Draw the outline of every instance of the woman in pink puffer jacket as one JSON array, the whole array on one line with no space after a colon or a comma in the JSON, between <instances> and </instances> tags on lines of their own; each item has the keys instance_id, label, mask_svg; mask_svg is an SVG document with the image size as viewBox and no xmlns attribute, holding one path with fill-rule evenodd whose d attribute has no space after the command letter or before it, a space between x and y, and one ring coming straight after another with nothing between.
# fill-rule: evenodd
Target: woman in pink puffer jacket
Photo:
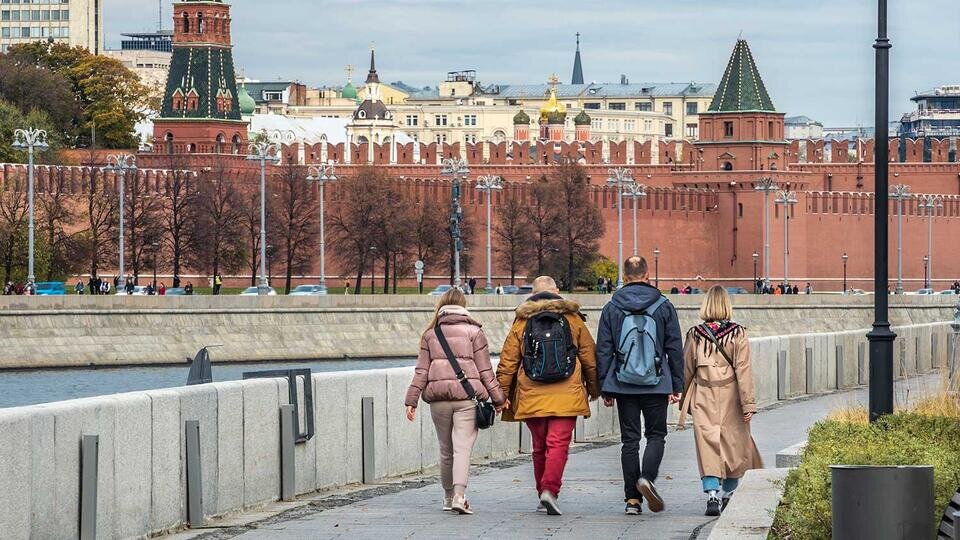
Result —
<instances>
[{"instance_id":1,"label":"woman in pink puffer jacket","mask_svg":"<svg viewBox=\"0 0 960 540\"><path fill-rule=\"evenodd\" d=\"M409 420L414 421L420 399L430 404L430 412L435 425L440 447L440 474L444 495L443 510L466 514L473 513L465 497L471 453L478 434L475 419L475 403L470 399L458 379L433 329L438 325L479 400L492 399L499 413L506 404L506 399L496 379L491 363L487 339L480 324L473 319L466 307L466 298L460 290L453 288L439 299L434 317L421 339L420 349L413 379L406 395L405 403Z\"/></svg>"}]
</instances>

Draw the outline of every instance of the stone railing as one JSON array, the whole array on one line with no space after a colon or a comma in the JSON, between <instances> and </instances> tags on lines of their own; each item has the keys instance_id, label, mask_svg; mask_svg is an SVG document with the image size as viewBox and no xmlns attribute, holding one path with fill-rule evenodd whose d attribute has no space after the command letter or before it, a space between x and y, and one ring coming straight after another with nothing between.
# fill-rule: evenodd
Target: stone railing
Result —
<instances>
[{"instance_id":1,"label":"stone railing","mask_svg":"<svg viewBox=\"0 0 960 540\"><path fill-rule=\"evenodd\" d=\"M422 472L435 466L438 450L432 423L423 410L412 424L404 416L403 398L414 368L312 374L315 436L297 445L282 425L280 409L290 401L286 379L247 380L115 395L0 410L0 526L5 538L75 538L94 518L97 538L126 538L173 530L209 517L323 489ZM765 405L800 396L851 387L866 382L865 329L751 338L758 403ZM944 365L950 329L948 323L921 323L895 328L900 337L895 347L898 371L903 377ZM498 422L492 429L481 432L474 455L476 459L494 459L518 455L526 447L520 424ZM614 410L592 403L593 417L577 423L577 441L611 436L619 432ZM305 425L302 380L298 384L299 423ZM186 425L199 423L199 445L192 442ZM96 435L96 450L82 441ZM285 448L292 449L292 459L281 459ZM282 482L285 465L289 480Z\"/></svg>"}]
</instances>

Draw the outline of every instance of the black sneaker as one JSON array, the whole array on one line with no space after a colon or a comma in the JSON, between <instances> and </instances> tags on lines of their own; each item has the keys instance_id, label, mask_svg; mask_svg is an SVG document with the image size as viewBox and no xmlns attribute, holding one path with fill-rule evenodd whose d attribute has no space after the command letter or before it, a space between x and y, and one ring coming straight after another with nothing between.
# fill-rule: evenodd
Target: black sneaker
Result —
<instances>
[{"instance_id":1,"label":"black sneaker","mask_svg":"<svg viewBox=\"0 0 960 540\"><path fill-rule=\"evenodd\" d=\"M651 481L641 478L637 483L637 488L646 500L649 508L652 512L657 513L663 511L665 507L664 501L660 496L655 486Z\"/></svg>"},{"instance_id":2,"label":"black sneaker","mask_svg":"<svg viewBox=\"0 0 960 540\"><path fill-rule=\"evenodd\" d=\"M729 496L724 496L721 500L721 512L725 511L725 510L730 502L731 497L728 495Z\"/></svg>"},{"instance_id":3,"label":"black sneaker","mask_svg":"<svg viewBox=\"0 0 960 540\"><path fill-rule=\"evenodd\" d=\"M721 512L721 502L719 498L715 497L710 497L708 500L706 509L705 516L714 517L719 516Z\"/></svg>"},{"instance_id":4,"label":"black sneaker","mask_svg":"<svg viewBox=\"0 0 960 540\"><path fill-rule=\"evenodd\" d=\"M630 499L626 502L625 513L627 515L638 515L642 514L642 507L640 499Z\"/></svg>"}]
</instances>

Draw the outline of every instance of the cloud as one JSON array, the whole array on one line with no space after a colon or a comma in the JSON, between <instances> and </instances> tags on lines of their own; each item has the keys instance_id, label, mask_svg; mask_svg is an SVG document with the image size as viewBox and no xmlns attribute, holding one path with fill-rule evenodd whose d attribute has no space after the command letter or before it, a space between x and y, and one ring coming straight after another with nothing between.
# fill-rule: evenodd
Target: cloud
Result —
<instances>
[{"instance_id":1,"label":"cloud","mask_svg":"<svg viewBox=\"0 0 960 540\"><path fill-rule=\"evenodd\" d=\"M376 42L379 72L384 81L402 80L414 86L435 85L449 70L476 69L483 83L537 83L555 72L566 80L572 69L574 33L581 32L585 79L616 82L623 73L633 81L685 81L718 82L739 32L747 39L777 108L789 114L805 114L832 126L872 122L873 54L876 8L873 0L808 0L802 3L770 0L676 0L667 3L644 0L609 0L604 3L561 0L535 2L444 0L234 0L232 8L236 64L248 76L261 79L295 79L314 85L343 83L345 64L356 65L360 78L366 69L369 42ZM914 91L960 81L944 78L960 72L960 21L953 0L919 0L890 3L892 118L914 107L908 100ZM152 0L103 0L107 44L117 46L120 32L156 29L158 4ZM163 2L164 19L171 18L171 4Z\"/></svg>"}]
</instances>

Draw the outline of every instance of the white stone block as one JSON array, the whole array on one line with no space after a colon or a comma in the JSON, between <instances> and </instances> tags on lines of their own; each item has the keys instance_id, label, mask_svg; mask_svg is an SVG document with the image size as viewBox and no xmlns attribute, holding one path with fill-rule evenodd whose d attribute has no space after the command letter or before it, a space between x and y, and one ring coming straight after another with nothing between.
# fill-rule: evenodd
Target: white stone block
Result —
<instances>
[{"instance_id":1,"label":"white stone block","mask_svg":"<svg viewBox=\"0 0 960 540\"><path fill-rule=\"evenodd\" d=\"M359 450L349 453L347 431L348 417L347 380L351 374L344 372L314 374L314 396L316 416L316 456L317 488L322 489L362 480L361 455Z\"/></svg>"},{"instance_id":2,"label":"white stone block","mask_svg":"<svg viewBox=\"0 0 960 540\"><path fill-rule=\"evenodd\" d=\"M386 444L387 438L387 423L386 375L385 370L352 371L347 379L347 440L348 454L355 454L358 459L350 461L350 478L362 479L362 417L361 400L365 397L372 397L374 402L374 433L376 478L383 478L386 470L388 448Z\"/></svg>"},{"instance_id":3,"label":"white stone block","mask_svg":"<svg viewBox=\"0 0 960 540\"><path fill-rule=\"evenodd\" d=\"M179 526L184 520L183 507L185 495L181 481L182 461L181 447L182 429L180 411L180 393L175 389L164 389L146 392L151 401L151 426L152 464L150 472L151 476L151 529L155 531Z\"/></svg>"},{"instance_id":4,"label":"white stone block","mask_svg":"<svg viewBox=\"0 0 960 540\"><path fill-rule=\"evenodd\" d=\"M277 379L254 379L243 382L243 446L244 468L244 506L250 506L278 500L280 495L280 472L279 407Z\"/></svg>"},{"instance_id":5,"label":"white stone block","mask_svg":"<svg viewBox=\"0 0 960 540\"><path fill-rule=\"evenodd\" d=\"M32 491L31 436L31 413L34 408L0 410L0 529L11 538L22 539L30 538L31 534Z\"/></svg>"},{"instance_id":6,"label":"white stone block","mask_svg":"<svg viewBox=\"0 0 960 540\"><path fill-rule=\"evenodd\" d=\"M56 468L55 443L55 417L39 407L29 407L24 409L29 414L30 424L30 446L31 476L30 495L32 499L32 505L30 534L35 538L53 538L58 536L57 521L53 517L57 511L56 491L59 479ZM9 493L7 490L0 488L0 494ZM0 455L13 455L1 451ZM5 429L0 427L0 437ZM0 530L4 530L1 525Z\"/></svg>"},{"instance_id":7,"label":"white stone block","mask_svg":"<svg viewBox=\"0 0 960 540\"><path fill-rule=\"evenodd\" d=\"M215 383L217 405L216 428L216 438L217 456L211 467L216 475L216 484L209 489L205 488L205 494L210 493L216 505L213 514L221 514L243 506L244 483L243 436L243 383L238 382ZM201 424L201 445L205 436L203 427Z\"/></svg>"},{"instance_id":8,"label":"white stone block","mask_svg":"<svg viewBox=\"0 0 960 540\"><path fill-rule=\"evenodd\" d=\"M386 443L389 450L386 454L386 476L396 476L421 471L422 463L421 455L423 450L421 434L421 421L430 421L428 408L424 408L415 423L408 421L405 415L404 399L415 370L411 367L384 370L386 381L386 409L387 415Z\"/></svg>"},{"instance_id":9,"label":"white stone block","mask_svg":"<svg viewBox=\"0 0 960 540\"><path fill-rule=\"evenodd\" d=\"M181 416L180 429L184 429L185 422L195 420L199 422L202 493L203 511L205 515L214 515L218 513L218 429L218 392L215 384L204 384L179 388ZM186 437L181 435L181 454L186 461ZM181 482L186 490L186 467L185 462L181 470ZM186 516L186 497L184 497L182 515ZM225 412L227 414L239 414L239 409Z\"/></svg>"},{"instance_id":10,"label":"white stone block","mask_svg":"<svg viewBox=\"0 0 960 540\"><path fill-rule=\"evenodd\" d=\"M146 535L151 532L150 512L152 485L151 475L147 474L152 468L152 413L150 397L144 393L120 394L114 397L116 412L115 422L114 467L114 488L116 495L116 537L127 538ZM169 443L176 444L175 439Z\"/></svg>"}]
</instances>

